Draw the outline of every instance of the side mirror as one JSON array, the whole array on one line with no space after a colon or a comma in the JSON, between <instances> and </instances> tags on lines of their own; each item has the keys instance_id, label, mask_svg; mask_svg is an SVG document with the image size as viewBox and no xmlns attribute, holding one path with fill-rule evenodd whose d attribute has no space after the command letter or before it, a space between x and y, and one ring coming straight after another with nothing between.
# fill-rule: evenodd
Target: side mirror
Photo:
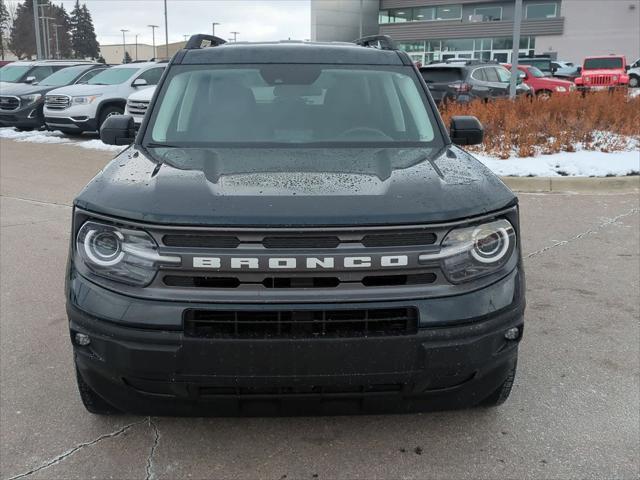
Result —
<instances>
[{"instance_id":1,"label":"side mirror","mask_svg":"<svg viewBox=\"0 0 640 480\"><path fill-rule=\"evenodd\" d=\"M580 66L578 66L576 71L577 71L578 74L581 74L582 70L582 67Z\"/></svg>"},{"instance_id":2,"label":"side mirror","mask_svg":"<svg viewBox=\"0 0 640 480\"><path fill-rule=\"evenodd\" d=\"M625 71L629 71L631 67L628 65L625 66Z\"/></svg>"},{"instance_id":3,"label":"side mirror","mask_svg":"<svg viewBox=\"0 0 640 480\"><path fill-rule=\"evenodd\" d=\"M148 86L148 82L144 79L140 78L138 78L133 81L132 86L135 87Z\"/></svg>"},{"instance_id":4,"label":"side mirror","mask_svg":"<svg viewBox=\"0 0 640 480\"><path fill-rule=\"evenodd\" d=\"M107 118L102 125L100 131L100 138L105 144L114 145L131 145L135 139L135 123L133 117L129 115L114 115Z\"/></svg>"},{"instance_id":5,"label":"side mirror","mask_svg":"<svg viewBox=\"0 0 640 480\"><path fill-rule=\"evenodd\" d=\"M457 145L475 145L483 143L484 134L484 130L482 125L476 117L472 116L456 116L452 118L450 125L450 137L452 142Z\"/></svg>"},{"instance_id":6,"label":"side mirror","mask_svg":"<svg viewBox=\"0 0 640 480\"><path fill-rule=\"evenodd\" d=\"M36 77L34 76L29 76L25 79L25 83L30 84L34 83L36 81Z\"/></svg>"}]
</instances>

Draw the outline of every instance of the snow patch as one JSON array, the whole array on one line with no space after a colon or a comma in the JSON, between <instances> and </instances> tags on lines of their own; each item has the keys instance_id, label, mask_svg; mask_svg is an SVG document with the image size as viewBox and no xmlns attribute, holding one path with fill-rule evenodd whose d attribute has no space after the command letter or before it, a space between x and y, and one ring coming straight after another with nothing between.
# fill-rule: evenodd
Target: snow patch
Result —
<instances>
[{"instance_id":1,"label":"snow patch","mask_svg":"<svg viewBox=\"0 0 640 480\"><path fill-rule=\"evenodd\" d=\"M20 142L24 142L46 144L63 144L77 146L88 149L119 152L125 147L104 144L100 139L89 139L85 140L66 137L61 131L18 131L10 127L0 128L0 139L8 139Z\"/></svg>"},{"instance_id":2,"label":"snow patch","mask_svg":"<svg viewBox=\"0 0 640 480\"><path fill-rule=\"evenodd\" d=\"M580 150L576 152L564 152L550 155L522 158L514 157L504 160L494 157L477 154L472 155L496 174L502 176L517 176L521 177L532 176L550 177L567 176L589 177L622 176L640 173L640 150L606 153L595 151Z\"/></svg>"}]
</instances>

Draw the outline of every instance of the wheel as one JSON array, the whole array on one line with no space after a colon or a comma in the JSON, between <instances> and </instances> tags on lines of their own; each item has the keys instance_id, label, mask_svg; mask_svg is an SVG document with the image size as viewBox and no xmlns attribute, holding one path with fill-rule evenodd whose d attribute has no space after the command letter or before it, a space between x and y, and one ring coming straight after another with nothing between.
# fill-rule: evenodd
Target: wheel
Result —
<instances>
[{"instance_id":1,"label":"wheel","mask_svg":"<svg viewBox=\"0 0 640 480\"><path fill-rule=\"evenodd\" d=\"M79 393L83 404L87 411L94 414L101 415L111 415L121 413L120 411L108 403L101 397L85 382L76 365L76 376Z\"/></svg>"},{"instance_id":2,"label":"wheel","mask_svg":"<svg viewBox=\"0 0 640 480\"><path fill-rule=\"evenodd\" d=\"M633 75L629 77L629 87L632 88L638 88L638 87L640 84L640 77Z\"/></svg>"},{"instance_id":3,"label":"wheel","mask_svg":"<svg viewBox=\"0 0 640 480\"><path fill-rule=\"evenodd\" d=\"M499 387L480 403L480 406L487 407L496 407L503 404L507 399L511 392L515 377L516 373L517 363L516 363L509 372L507 377L501 386Z\"/></svg>"},{"instance_id":4,"label":"wheel","mask_svg":"<svg viewBox=\"0 0 640 480\"><path fill-rule=\"evenodd\" d=\"M542 90L537 92L536 93L536 97L541 100L546 100L550 99L552 94L550 91L546 90Z\"/></svg>"},{"instance_id":5,"label":"wheel","mask_svg":"<svg viewBox=\"0 0 640 480\"><path fill-rule=\"evenodd\" d=\"M105 120L110 117L116 115L121 115L125 112L122 107L114 106L106 106L101 112L99 117L98 126L98 132Z\"/></svg>"}]
</instances>

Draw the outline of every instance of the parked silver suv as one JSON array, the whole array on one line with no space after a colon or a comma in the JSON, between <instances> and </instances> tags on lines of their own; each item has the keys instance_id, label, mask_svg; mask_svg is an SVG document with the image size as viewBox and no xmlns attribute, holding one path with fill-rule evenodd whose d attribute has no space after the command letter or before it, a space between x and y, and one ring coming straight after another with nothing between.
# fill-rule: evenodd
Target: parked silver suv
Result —
<instances>
[{"instance_id":1,"label":"parked silver suv","mask_svg":"<svg viewBox=\"0 0 640 480\"><path fill-rule=\"evenodd\" d=\"M62 131L64 133L79 133L85 131L98 131L104 120L110 116L123 114L128 96L134 92L156 85L160 79L167 63L146 62L120 65L108 69L92 78L85 85L76 85L65 87L51 91L46 97L44 110L45 122L48 128Z\"/></svg>"}]
</instances>

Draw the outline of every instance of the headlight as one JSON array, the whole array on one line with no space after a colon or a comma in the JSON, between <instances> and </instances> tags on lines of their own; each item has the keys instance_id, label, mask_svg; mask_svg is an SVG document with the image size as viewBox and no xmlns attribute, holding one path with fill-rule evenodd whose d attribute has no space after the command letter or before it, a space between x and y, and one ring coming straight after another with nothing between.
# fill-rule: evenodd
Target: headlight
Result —
<instances>
[{"instance_id":1,"label":"headlight","mask_svg":"<svg viewBox=\"0 0 640 480\"><path fill-rule=\"evenodd\" d=\"M612 78L613 82L617 82L619 78L617 75L614 75Z\"/></svg>"},{"instance_id":2,"label":"headlight","mask_svg":"<svg viewBox=\"0 0 640 480\"><path fill-rule=\"evenodd\" d=\"M591 78L589 77L584 77L584 79L585 83L589 83L591 82Z\"/></svg>"},{"instance_id":3,"label":"headlight","mask_svg":"<svg viewBox=\"0 0 640 480\"><path fill-rule=\"evenodd\" d=\"M448 280L453 283L460 283L496 272L503 268L511 257L516 247L516 233L510 222L503 219L476 226L454 229L443 239L440 253L420 255L420 262L427 262L436 258L440 260L441 267Z\"/></svg>"},{"instance_id":4,"label":"headlight","mask_svg":"<svg viewBox=\"0 0 640 480\"><path fill-rule=\"evenodd\" d=\"M91 96L78 96L72 97L72 103L78 105L90 104L91 103L95 100L102 95L93 95Z\"/></svg>"},{"instance_id":5,"label":"headlight","mask_svg":"<svg viewBox=\"0 0 640 480\"><path fill-rule=\"evenodd\" d=\"M556 89L557 92L561 92L563 93L567 91L567 89L563 86L557 86Z\"/></svg>"},{"instance_id":6,"label":"headlight","mask_svg":"<svg viewBox=\"0 0 640 480\"><path fill-rule=\"evenodd\" d=\"M30 95L21 96L20 98L25 106L30 105L37 102L42 98L42 94L32 94Z\"/></svg>"},{"instance_id":7,"label":"headlight","mask_svg":"<svg viewBox=\"0 0 640 480\"><path fill-rule=\"evenodd\" d=\"M151 236L144 231L122 228L90 221L84 224L78 233L76 241L76 250L77 260L94 274L102 277L136 286L146 286L152 281L160 264L175 264L181 261L180 257L160 255L157 251L157 245Z\"/></svg>"}]
</instances>

